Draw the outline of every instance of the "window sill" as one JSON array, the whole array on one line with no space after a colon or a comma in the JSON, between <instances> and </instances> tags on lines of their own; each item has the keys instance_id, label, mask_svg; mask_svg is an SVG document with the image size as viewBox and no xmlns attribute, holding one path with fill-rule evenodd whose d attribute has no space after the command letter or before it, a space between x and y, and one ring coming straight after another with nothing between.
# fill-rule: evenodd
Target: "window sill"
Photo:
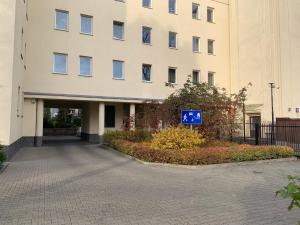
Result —
<instances>
[{"instance_id":1,"label":"window sill","mask_svg":"<svg viewBox=\"0 0 300 225\"><path fill-rule=\"evenodd\" d=\"M213 21L206 21L211 24L217 24Z\"/></svg>"},{"instance_id":2,"label":"window sill","mask_svg":"<svg viewBox=\"0 0 300 225\"><path fill-rule=\"evenodd\" d=\"M69 32L69 30L62 29L56 28L53 29L57 31Z\"/></svg>"},{"instance_id":3,"label":"window sill","mask_svg":"<svg viewBox=\"0 0 300 225\"><path fill-rule=\"evenodd\" d=\"M125 79L123 78L113 78L115 77L111 78L114 80L125 81Z\"/></svg>"},{"instance_id":4,"label":"window sill","mask_svg":"<svg viewBox=\"0 0 300 225\"><path fill-rule=\"evenodd\" d=\"M52 74L57 75L68 75L68 73L56 72L52 72Z\"/></svg>"},{"instance_id":5,"label":"window sill","mask_svg":"<svg viewBox=\"0 0 300 225\"><path fill-rule=\"evenodd\" d=\"M200 18L191 18L196 21L200 21L202 19Z\"/></svg>"},{"instance_id":6,"label":"window sill","mask_svg":"<svg viewBox=\"0 0 300 225\"><path fill-rule=\"evenodd\" d=\"M143 8L148 9L153 9L153 7L151 6L147 7L149 6L143 6Z\"/></svg>"},{"instance_id":7,"label":"window sill","mask_svg":"<svg viewBox=\"0 0 300 225\"><path fill-rule=\"evenodd\" d=\"M146 43L142 42L143 45L148 46L152 46L152 43Z\"/></svg>"},{"instance_id":8,"label":"window sill","mask_svg":"<svg viewBox=\"0 0 300 225\"><path fill-rule=\"evenodd\" d=\"M212 56L216 56L216 54L212 53L208 53L208 55Z\"/></svg>"},{"instance_id":9,"label":"window sill","mask_svg":"<svg viewBox=\"0 0 300 225\"><path fill-rule=\"evenodd\" d=\"M126 41L124 40L126 39L122 38L113 37L113 40L120 41Z\"/></svg>"},{"instance_id":10,"label":"window sill","mask_svg":"<svg viewBox=\"0 0 300 225\"><path fill-rule=\"evenodd\" d=\"M201 54L201 51L193 51L193 53L197 54Z\"/></svg>"},{"instance_id":11,"label":"window sill","mask_svg":"<svg viewBox=\"0 0 300 225\"><path fill-rule=\"evenodd\" d=\"M176 12L170 12L169 10L169 14L174 15L178 15L178 13Z\"/></svg>"},{"instance_id":12,"label":"window sill","mask_svg":"<svg viewBox=\"0 0 300 225\"><path fill-rule=\"evenodd\" d=\"M169 47L169 49L174 50L178 50L178 48L176 47Z\"/></svg>"},{"instance_id":13,"label":"window sill","mask_svg":"<svg viewBox=\"0 0 300 225\"><path fill-rule=\"evenodd\" d=\"M154 83L152 81L148 81L142 80L143 83L149 84Z\"/></svg>"},{"instance_id":14,"label":"window sill","mask_svg":"<svg viewBox=\"0 0 300 225\"><path fill-rule=\"evenodd\" d=\"M88 36L93 36L93 34L89 33L80 32L80 34Z\"/></svg>"},{"instance_id":15,"label":"window sill","mask_svg":"<svg viewBox=\"0 0 300 225\"><path fill-rule=\"evenodd\" d=\"M81 74L78 75L81 77L93 77L93 75Z\"/></svg>"}]
</instances>

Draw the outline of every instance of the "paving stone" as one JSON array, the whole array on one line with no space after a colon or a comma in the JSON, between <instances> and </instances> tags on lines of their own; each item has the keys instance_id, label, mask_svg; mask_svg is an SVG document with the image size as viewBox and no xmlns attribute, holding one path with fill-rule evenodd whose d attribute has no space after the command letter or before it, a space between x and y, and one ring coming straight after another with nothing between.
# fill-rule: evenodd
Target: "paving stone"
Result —
<instances>
[{"instance_id":1,"label":"paving stone","mask_svg":"<svg viewBox=\"0 0 300 225\"><path fill-rule=\"evenodd\" d=\"M78 144L56 145L37 148L26 148L19 151L7 168L0 176L0 225L98 225L102 224L139 225L258 225L295 225L300 218L297 211L287 212L288 201L275 199L274 192L287 183L286 175L300 175L300 162L296 161L253 164L237 166L226 166L204 167L193 169L164 167L141 164L114 152L91 145Z\"/></svg>"}]
</instances>

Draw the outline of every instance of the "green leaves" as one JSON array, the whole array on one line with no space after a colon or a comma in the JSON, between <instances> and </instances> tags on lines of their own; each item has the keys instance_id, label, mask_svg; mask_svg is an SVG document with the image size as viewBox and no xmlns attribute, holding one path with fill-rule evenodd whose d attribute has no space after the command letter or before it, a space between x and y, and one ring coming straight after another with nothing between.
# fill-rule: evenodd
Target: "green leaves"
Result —
<instances>
[{"instance_id":1,"label":"green leaves","mask_svg":"<svg viewBox=\"0 0 300 225\"><path fill-rule=\"evenodd\" d=\"M291 199L291 202L289 206L288 205L288 210L290 211L294 208L296 207L300 209L300 177L290 176L288 176L289 182L289 184L282 189L276 192L276 196L278 197L279 196L284 199ZM300 225L300 221L298 224Z\"/></svg>"}]
</instances>

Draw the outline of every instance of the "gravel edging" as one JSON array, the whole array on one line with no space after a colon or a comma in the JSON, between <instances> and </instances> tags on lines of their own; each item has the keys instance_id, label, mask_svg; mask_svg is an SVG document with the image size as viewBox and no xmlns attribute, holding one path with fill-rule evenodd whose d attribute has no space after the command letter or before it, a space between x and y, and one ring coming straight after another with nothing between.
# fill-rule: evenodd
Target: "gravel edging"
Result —
<instances>
[{"instance_id":1,"label":"gravel edging","mask_svg":"<svg viewBox=\"0 0 300 225\"><path fill-rule=\"evenodd\" d=\"M135 157L131 156L119 151L112 148L108 146L104 145L105 146L100 146L104 149L112 151L118 154L122 155L122 156L135 161L144 165L147 165L157 167L167 167L192 169L207 168L214 168L238 166L258 165L261 164L269 164L277 162L289 162L298 161L297 157L284 158L267 160L248 161L240 162L236 162L219 164L199 165L182 165L178 164L160 163L147 162L139 159Z\"/></svg>"},{"instance_id":2,"label":"gravel edging","mask_svg":"<svg viewBox=\"0 0 300 225\"><path fill-rule=\"evenodd\" d=\"M0 174L4 172L4 170L8 167L9 163L2 163L4 164L0 165Z\"/></svg>"}]
</instances>

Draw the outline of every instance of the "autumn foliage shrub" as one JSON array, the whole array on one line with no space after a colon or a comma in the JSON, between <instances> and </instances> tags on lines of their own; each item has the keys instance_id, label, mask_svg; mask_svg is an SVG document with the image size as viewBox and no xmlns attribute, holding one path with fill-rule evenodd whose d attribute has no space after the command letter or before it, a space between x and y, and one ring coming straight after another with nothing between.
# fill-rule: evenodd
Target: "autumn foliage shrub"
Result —
<instances>
[{"instance_id":1,"label":"autumn foliage shrub","mask_svg":"<svg viewBox=\"0 0 300 225\"><path fill-rule=\"evenodd\" d=\"M186 128L182 127L171 127L162 130L154 134L153 133L153 138L151 141L151 148L158 150L182 150L194 148L199 146L205 142L205 139L196 131L192 131Z\"/></svg>"},{"instance_id":2,"label":"autumn foliage shrub","mask_svg":"<svg viewBox=\"0 0 300 225\"><path fill-rule=\"evenodd\" d=\"M151 144L146 142L140 143L135 143L124 140L114 140L111 146L119 151L137 158L144 161L151 162L190 165L201 165L216 164L247 161L276 159L281 158L286 158L294 156L294 150L288 147L276 146L256 146L242 145L227 147L198 147L190 149L186 149L185 151L180 150L162 149L155 149L151 148Z\"/></svg>"}]
</instances>

